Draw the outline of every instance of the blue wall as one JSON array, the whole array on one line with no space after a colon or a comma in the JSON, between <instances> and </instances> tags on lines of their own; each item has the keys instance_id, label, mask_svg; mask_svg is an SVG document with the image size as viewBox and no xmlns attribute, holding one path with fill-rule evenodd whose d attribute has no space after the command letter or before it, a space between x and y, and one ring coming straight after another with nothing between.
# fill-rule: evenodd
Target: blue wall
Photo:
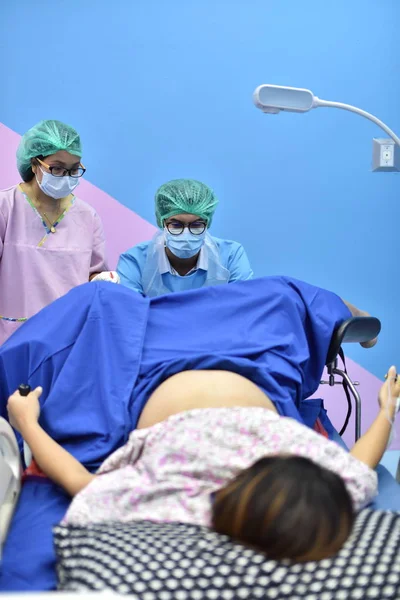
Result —
<instances>
[{"instance_id":1,"label":"blue wall","mask_svg":"<svg viewBox=\"0 0 400 600\"><path fill-rule=\"evenodd\" d=\"M84 161L89 180L152 222L155 187L173 177L196 177L215 188L221 201L212 229L216 235L239 240L245 245L257 274L288 274L334 290L346 298L382 318L384 327L380 346L369 351L351 347L347 353L381 378L390 362L399 361L397 307L400 289L399 244L399 178L394 174L370 173L372 138L381 136L380 130L366 120L346 112L323 109L304 115L265 116L252 105L252 91L262 82L307 87L322 98L352 103L374 113L400 134L400 66L398 37L400 0L338 0L334 2L283 0L84 0L18 0L0 3L0 83L0 121L21 134L41 118L58 118L74 125L81 132L85 147Z\"/></svg>"}]
</instances>

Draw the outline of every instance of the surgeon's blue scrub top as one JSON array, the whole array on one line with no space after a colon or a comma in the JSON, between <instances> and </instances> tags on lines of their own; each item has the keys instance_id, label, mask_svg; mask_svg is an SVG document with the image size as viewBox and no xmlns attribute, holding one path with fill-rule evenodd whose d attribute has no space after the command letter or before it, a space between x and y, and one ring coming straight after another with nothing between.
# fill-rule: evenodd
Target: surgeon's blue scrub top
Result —
<instances>
[{"instance_id":1,"label":"surgeon's blue scrub top","mask_svg":"<svg viewBox=\"0 0 400 600\"><path fill-rule=\"evenodd\" d=\"M143 275L149 261L149 247L154 244L153 240L136 245L121 255L119 261L117 270L121 280L121 284L146 296L158 296L166 293L187 291L216 284L211 275L210 261L204 248L200 251L199 259L196 267L185 276L180 276L173 268L168 261L163 244L158 244L153 268L157 273L158 282L151 283L149 287L144 284ZM231 283L236 281L252 279L253 273L246 253L242 245L238 242L216 238L208 235L210 243L206 248L215 248L213 259L216 251L218 259L217 271L224 274L217 283ZM212 265L215 271L215 264Z\"/></svg>"}]
</instances>

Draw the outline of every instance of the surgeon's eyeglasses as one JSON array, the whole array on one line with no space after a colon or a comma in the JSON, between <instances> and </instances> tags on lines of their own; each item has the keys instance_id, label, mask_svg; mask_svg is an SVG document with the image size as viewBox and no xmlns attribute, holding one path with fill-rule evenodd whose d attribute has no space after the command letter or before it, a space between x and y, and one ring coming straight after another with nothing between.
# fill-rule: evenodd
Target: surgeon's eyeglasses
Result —
<instances>
[{"instance_id":1,"label":"surgeon's eyeglasses","mask_svg":"<svg viewBox=\"0 0 400 600\"><path fill-rule=\"evenodd\" d=\"M201 235L206 230L207 226L206 222L201 221L197 221L187 224L183 223L179 221L172 221L165 224L168 231L173 235L180 235L186 227L193 235Z\"/></svg>"},{"instance_id":2,"label":"surgeon's eyeglasses","mask_svg":"<svg viewBox=\"0 0 400 600\"><path fill-rule=\"evenodd\" d=\"M75 167L68 169L64 167L56 166L50 166L38 158L36 156L36 159L39 163L47 168L53 176L58 177L63 177L67 175L74 178L79 178L83 176L86 170L82 164L77 167Z\"/></svg>"}]
</instances>

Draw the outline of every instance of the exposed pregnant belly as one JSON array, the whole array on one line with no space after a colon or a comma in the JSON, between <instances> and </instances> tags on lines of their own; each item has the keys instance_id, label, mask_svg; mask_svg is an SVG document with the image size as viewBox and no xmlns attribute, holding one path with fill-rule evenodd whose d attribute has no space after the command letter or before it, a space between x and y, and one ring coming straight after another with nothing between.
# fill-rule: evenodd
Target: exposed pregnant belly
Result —
<instances>
[{"instance_id":1,"label":"exposed pregnant belly","mask_svg":"<svg viewBox=\"0 0 400 600\"><path fill-rule=\"evenodd\" d=\"M173 376L162 383L150 397L141 414L138 424L138 428L146 428L166 419L170 416L177 413L198 408L205 408L239 406L247 406L264 407L276 412L274 405L271 401L257 386L247 379L237 374L226 371L197 371L186 371Z\"/></svg>"}]
</instances>

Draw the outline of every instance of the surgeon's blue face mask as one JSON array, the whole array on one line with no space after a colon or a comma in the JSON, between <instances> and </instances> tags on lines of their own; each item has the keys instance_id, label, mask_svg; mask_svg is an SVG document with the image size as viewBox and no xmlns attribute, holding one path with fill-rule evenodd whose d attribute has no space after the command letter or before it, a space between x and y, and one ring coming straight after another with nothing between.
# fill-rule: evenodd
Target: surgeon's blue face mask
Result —
<instances>
[{"instance_id":1,"label":"surgeon's blue face mask","mask_svg":"<svg viewBox=\"0 0 400 600\"><path fill-rule=\"evenodd\" d=\"M167 228L164 229L165 239L165 243L167 247L176 257L183 259L190 258L196 255L200 250L204 243L206 233L206 229L202 234L198 235L192 234L186 227L181 234L175 235L170 233Z\"/></svg>"}]
</instances>

